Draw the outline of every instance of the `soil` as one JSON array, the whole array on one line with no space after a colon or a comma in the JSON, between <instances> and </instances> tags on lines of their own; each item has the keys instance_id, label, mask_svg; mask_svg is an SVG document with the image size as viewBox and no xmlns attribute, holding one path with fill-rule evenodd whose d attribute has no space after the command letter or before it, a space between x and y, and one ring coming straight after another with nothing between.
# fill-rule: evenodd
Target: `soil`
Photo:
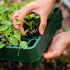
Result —
<instances>
[{"instance_id":1,"label":"soil","mask_svg":"<svg viewBox=\"0 0 70 70\"><path fill-rule=\"evenodd\" d=\"M62 62L60 59L60 57L55 59L50 60L46 60L42 59L42 63L39 65L41 66L35 69L32 67L32 64L30 64L26 66L20 62L16 62L6 61L1 61L0 59L0 70L70 70L70 61L68 62ZM58 34L62 32L64 32L64 28L69 27L70 27L70 11L67 7L62 4L59 6L61 7L64 19L62 23L62 28L55 33ZM70 59L70 53L66 50L65 50L62 55L64 58L65 56ZM69 49L70 51L70 48L68 48ZM13 1L15 0L11 0Z\"/></svg>"},{"instance_id":2,"label":"soil","mask_svg":"<svg viewBox=\"0 0 70 70\"><path fill-rule=\"evenodd\" d=\"M39 36L40 35L39 32L39 28L35 28L37 29L33 29L32 31L28 31L27 35L29 35L26 37L31 38L35 38Z\"/></svg>"}]
</instances>

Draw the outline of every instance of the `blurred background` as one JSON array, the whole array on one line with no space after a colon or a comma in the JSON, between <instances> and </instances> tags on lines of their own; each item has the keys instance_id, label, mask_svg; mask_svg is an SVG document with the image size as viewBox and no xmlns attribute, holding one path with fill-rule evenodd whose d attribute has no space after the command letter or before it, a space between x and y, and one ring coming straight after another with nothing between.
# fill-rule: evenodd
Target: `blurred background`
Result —
<instances>
[{"instance_id":1,"label":"blurred background","mask_svg":"<svg viewBox=\"0 0 70 70\"><path fill-rule=\"evenodd\" d=\"M0 59L0 70L70 70L70 47L68 47L59 58L54 59L50 60L46 60L42 59L42 62L39 68L35 69L33 69L32 64L30 64L26 66L23 66L25 65L20 62L16 62L6 61L1 61ZM62 32L70 30L70 0L63 0L61 4L59 5L54 5L57 6L61 7L62 11L63 17L64 18L62 24L62 28L55 33L58 34ZM11 6L13 2L14 3L19 3L20 5L23 1L27 1L25 0L12 0L9 6ZM6 2L9 0L4 0ZM26 0L28 1L30 0ZM2 0L0 0L0 1L1 1Z\"/></svg>"}]
</instances>

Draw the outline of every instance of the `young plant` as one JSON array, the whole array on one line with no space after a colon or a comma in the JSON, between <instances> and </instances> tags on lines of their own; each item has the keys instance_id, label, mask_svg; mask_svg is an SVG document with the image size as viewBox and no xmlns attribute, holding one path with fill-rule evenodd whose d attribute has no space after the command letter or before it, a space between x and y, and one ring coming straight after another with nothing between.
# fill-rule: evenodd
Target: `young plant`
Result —
<instances>
[{"instance_id":1,"label":"young plant","mask_svg":"<svg viewBox=\"0 0 70 70\"><path fill-rule=\"evenodd\" d=\"M8 7L9 3L10 5L11 0L9 0L6 4L5 1L1 1L0 4L0 35L1 35L5 36L1 39L0 40L1 40L0 43L0 48L2 48L6 45L12 46L11 45L15 46L19 46L23 48L24 49L28 47L27 44L27 42L25 41L22 41L21 38L22 37L20 31L19 31L15 29L14 28L12 24L12 19L11 18L15 11L17 11L21 6L18 4L14 4L13 2L12 7ZM23 44L21 43L23 42ZM6 44L3 44L4 43Z\"/></svg>"},{"instance_id":2,"label":"young plant","mask_svg":"<svg viewBox=\"0 0 70 70\"><path fill-rule=\"evenodd\" d=\"M12 20L11 18L15 11L19 10L21 8L25 5L31 2L32 1L28 2L23 2L22 5L18 4L14 4L14 2L11 7L8 7L11 1L12 0L9 0L6 4L5 1L1 1L0 4L0 36L4 36L1 38L0 39L0 49L7 45L12 46L19 46L24 49L27 49L28 48L27 41L21 40L22 36L27 36L28 31L30 31L34 29L38 28L40 21L40 17L36 15L33 13L29 15L28 14L25 18L25 21L24 19L17 21L16 25L17 24L25 23L24 24L23 26L25 30L24 35L21 35L21 32L17 30L13 27Z\"/></svg>"}]
</instances>

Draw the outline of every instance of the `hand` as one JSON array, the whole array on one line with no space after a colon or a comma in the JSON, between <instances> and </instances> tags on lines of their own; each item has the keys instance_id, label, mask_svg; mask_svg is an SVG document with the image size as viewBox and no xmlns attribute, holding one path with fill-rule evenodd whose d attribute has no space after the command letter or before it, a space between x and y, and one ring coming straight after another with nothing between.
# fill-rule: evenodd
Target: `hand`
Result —
<instances>
[{"instance_id":1,"label":"hand","mask_svg":"<svg viewBox=\"0 0 70 70\"><path fill-rule=\"evenodd\" d=\"M63 52L70 44L70 31L66 32L64 32L57 35L53 38L51 43L47 50L46 51L43 55L43 58L48 59L50 59L55 58L60 56Z\"/></svg>"},{"instance_id":2,"label":"hand","mask_svg":"<svg viewBox=\"0 0 70 70\"><path fill-rule=\"evenodd\" d=\"M20 30L23 35L24 33L23 23L19 25L16 24L16 23L19 19L20 21L22 17L24 19L26 15L27 15L33 12L38 15L39 15L41 20L39 28L39 32L42 36L43 34L47 24L47 18L50 12L53 5L55 1L56 0L43 0L45 1L41 0L37 0L25 6L21 9L15 12L13 16L12 17L13 24L16 29Z\"/></svg>"}]
</instances>

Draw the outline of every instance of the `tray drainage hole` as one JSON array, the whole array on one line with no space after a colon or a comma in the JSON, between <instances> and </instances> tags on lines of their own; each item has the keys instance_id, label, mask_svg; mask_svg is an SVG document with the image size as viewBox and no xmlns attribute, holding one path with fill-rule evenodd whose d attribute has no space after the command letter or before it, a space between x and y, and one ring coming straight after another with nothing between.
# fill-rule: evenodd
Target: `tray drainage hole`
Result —
<instances>
[{"instance_id":1,"label":"tray drainage hole","mask_svg":"<svg viewBox=\"0 0 70 70\"><path fill-rule=\"evenodd\" d=\"M36 41L37 40L31 40L29 44L27 45L30 47L32 47Z\"/></svg>"}]
</instances>

